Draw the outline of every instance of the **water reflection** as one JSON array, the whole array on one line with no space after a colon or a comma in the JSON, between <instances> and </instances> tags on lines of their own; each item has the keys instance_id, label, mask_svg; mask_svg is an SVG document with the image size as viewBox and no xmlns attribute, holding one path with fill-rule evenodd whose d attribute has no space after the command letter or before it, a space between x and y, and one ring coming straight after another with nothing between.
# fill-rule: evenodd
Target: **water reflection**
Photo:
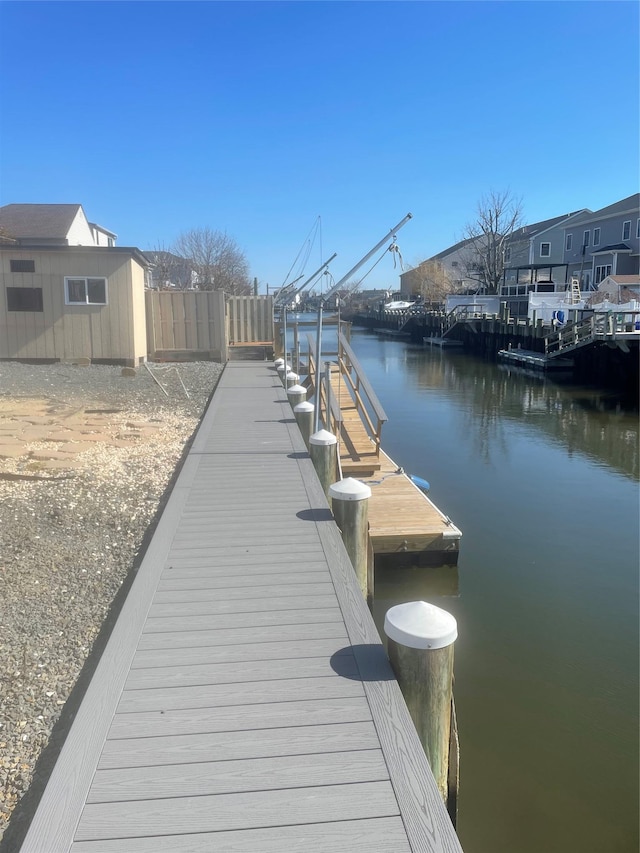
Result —
<instances>
[{"instance_id":1,"label":"water reflection","mask_svg":"<svg viewBox=\"0 0 640 853\"><path fill-rule=\"evenodd\" d=\"M389 417L382 436L383 447L399 465L431 482L430 498L463 530L458 567L389 567L377 560L374 616L380 631L387 608L404 601L426 599L453 613L460 627L456 648L456 695L462 752L459 832L465 849L480 853L595 853L638 850L638 419L617 397L542 375L529 375L453 352L430 351L356 332L353 347Z\"/></svg>"},{"instance_id":2,"label":"water reflection","mask_svg":"<svg viewBox=\"0 0 640 853\"><path fill-rule=\"evenodd\" d=\"M404 361L408 378L419 388L424 390L445 389L463 400L465 409L464 432L473 439L473 452L487 462L509 457L510 447L505 435L503 419L519 421L565 446L568 454L582 453L630 478L637 479L640 475L638 412L626 410L622 399L617 394L569 384L566 380L487 362L461 354L406 346ZM384 372L389 373L390 363L385 359Z\"/></svg>"}]
</instances>

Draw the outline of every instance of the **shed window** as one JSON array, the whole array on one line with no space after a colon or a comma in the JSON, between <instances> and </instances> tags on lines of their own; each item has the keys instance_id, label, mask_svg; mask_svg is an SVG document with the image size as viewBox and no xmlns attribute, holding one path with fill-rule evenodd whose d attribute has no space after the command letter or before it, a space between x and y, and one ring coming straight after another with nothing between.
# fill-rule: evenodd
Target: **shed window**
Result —
<instances>
[{"instance_id":1,"label":"shed window","mask_svg":"<svg viewBox=\"0 0 640 853\"><path fill-rule=\"evenodd\" d=\"M551 251L550 242L541 242L540 247L540 257L550 257Z\"/></svg>"},{"instance_id":2,"label":"shed window","mask_svg":"<svg viewBox=\"0 0 640 853\"><path fill-rule=\"evenodd\" d=\"M43 293L42 288L12 287L7 287L6 291L7 295L7 310L10 312L22 311L31 312L43 312Z\"/></svg>"},{"instance_id":3,"label":"shed window","mask_svg":"<svg viewBox=\"0 0 640 853\"><path fill-rule=\"evenodd\" d=\"M35 273L35 261L31 259L10 259L10 271L13 273Z\"/></svg>"},{"instance_id":4,"label":"shed window","mask_svg":"<svg viewBox=\"0 0 640 853\"><path fill-rule=\"evenodd\" d=\"M107 304L107 280L104 278L90 278L70 277L65 279L65 303L70 305L85 304Z\"/></svg>"},{"instance_id":5,"label":"shed window","mask_svg":"<svg viewBox=\"0 0 640 853\"><path fill-rule=\"evenodd\" d=\"M622 233L622 240L627 240L630 238L631 228L631 221L630 220L623 222Z\"/></svg>"}]
</instances>

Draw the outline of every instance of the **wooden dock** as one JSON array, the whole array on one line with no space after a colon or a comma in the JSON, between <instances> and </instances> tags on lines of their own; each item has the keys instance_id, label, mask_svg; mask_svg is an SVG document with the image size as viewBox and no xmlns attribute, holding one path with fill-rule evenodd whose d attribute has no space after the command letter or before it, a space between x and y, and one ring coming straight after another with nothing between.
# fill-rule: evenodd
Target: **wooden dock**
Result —
<instances>
[{"instance_id":1,"label":"wooden dock","mask_svg":"<svg viewBox=\"0 0 640 853\"><path fill-rule=\"evenodd\" d=\"M338 438L340 464L343 476L357 478L371 487L372 493L368 506L369 534L374 555L381 554L402 554L413 553L422 557L435 557L440 554L443 562L456 563L462 532L411 480L409 475L392 460L370 436L363 419L362 406L357 403L341 368L334 364L331 373L332 392L340 413L340 421L332 425ZM378 421L378 434L382 425L381 417Z\"/></svg>"},{"instance_id":2,"label":"wooden dock","mask_svg":"<svg viewBox=\"0 0 640 853\"><path fill-rule=\"evenodd\" d=\"M21 849L25 853L188 853L201 851L269 853L447 851L461 850L302 440L282 386L270 363L238 362L227 365L68 736Z\"/></svg>"}]
</instances>

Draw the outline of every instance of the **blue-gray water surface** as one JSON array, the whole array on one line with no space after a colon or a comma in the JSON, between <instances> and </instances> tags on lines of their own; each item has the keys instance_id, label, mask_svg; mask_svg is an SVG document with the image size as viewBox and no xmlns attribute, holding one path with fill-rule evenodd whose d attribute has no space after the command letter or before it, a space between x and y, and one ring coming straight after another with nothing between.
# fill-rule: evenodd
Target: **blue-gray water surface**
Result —
<instances>
[{"instance_id":1,"label":"blue-gray water surface","mask_svg":"<svg viewBox=\"0 0 640 853\"><path fill-rule=\"evenodd\" d=\"M383 448L399 465L431 482L430 497L463 531L458 567L385 569L376 571L375 617L380 630L387 607L406 600L426 599L452 612L458 621L455 692L461 747L461 778L458 831L466 853L638 853L638 582L639 516L637 412L621 409L610 395L501 367L457 352L424 349L355 329L351 343L389 417L383 429Z\"/></svg>"}]
</instances>

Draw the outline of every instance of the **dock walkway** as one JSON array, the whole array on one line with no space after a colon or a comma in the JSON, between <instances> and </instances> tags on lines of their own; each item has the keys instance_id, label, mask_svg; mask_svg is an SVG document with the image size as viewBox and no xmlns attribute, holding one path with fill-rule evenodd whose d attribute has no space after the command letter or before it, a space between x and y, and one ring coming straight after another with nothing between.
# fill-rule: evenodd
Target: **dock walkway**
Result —
<instances>
[{"instance_id":1,"label":"dock walkway","mask_svg":"<svg viewBox=\"0 0 640 853\"><path fill-rule=\"evenodd\" d=\"M314 471L282 387L270 363L228 362L60 755L22 847L23 853L140 853L224 851L263 853L449 851L461 850Z\"/></svg>"}]
</instances>

